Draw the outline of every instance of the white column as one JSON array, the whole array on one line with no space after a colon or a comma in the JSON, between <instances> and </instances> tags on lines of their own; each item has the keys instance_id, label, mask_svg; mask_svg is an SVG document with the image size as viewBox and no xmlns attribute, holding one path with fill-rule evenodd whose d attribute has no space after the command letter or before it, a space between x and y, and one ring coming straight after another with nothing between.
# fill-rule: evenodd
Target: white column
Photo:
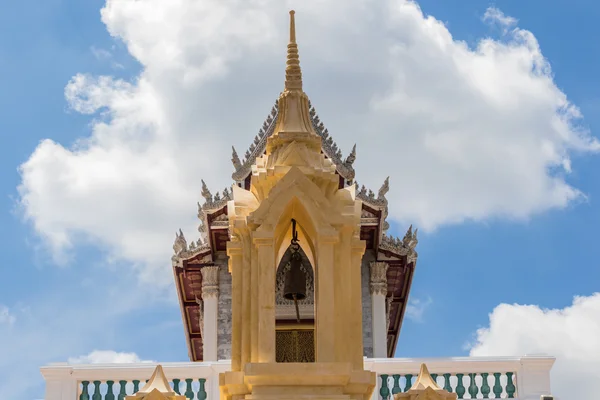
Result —
<instances>
[{"instance_id":1,"label":"white column","mask_svg":"<svg viewBox=\"0 0 600 400\"><path fill-rule=\"evenodd\" d=\"M217 356L218 344L218 332L217 328L218 322L217 318L218 314L219 280L219 266L208 266L201 269L202 277L202 289L203 317L201 322L203 323L202 335L203 345L203 361L217 361L218 355Z\"/></svg>"},{"instance_id":2,"label":"white column","mask_svg":"<svg viewBox=\"0 0 600 400\"><path fill-rule=\"evenodd\" d=\"M63 365L59 365L40 368L45 381L45 400L73 400L77 398L78 394L78 380L72 376L73 372L71 366L65 364Z\"/></svg>"},{"instance_id":3,"label":"white column","mask_svg":"<svg viewBox=\"0 0 600 400\"><path fill-rule=\"evenodd\" d=\"M370 288L372 304L372 326L373 358L387 358L387 320L386 305L387 283L387 274L388 264L384 262L371 262L370 267Z\"/></svg>"},{"instance_id":4,"label":"white column","mask_svg":"<svg viewBox=\"0 0 600 400\"><path fill-rule=\"evenodd\" d=\"M544 395L551 395L550 378L550 372L556 358L545 356L526 356L521 359L521 366L519 371L517 371L517 398L525 400L537 400Z\"/></svg>"}]
</instances>

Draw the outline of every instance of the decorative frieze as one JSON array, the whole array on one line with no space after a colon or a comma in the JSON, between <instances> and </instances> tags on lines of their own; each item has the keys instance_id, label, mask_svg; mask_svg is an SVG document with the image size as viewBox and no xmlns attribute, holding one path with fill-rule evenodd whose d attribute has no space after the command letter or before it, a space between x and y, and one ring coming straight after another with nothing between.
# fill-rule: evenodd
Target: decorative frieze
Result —
<instances>
[{"instance_id":1,"label":"decorative frieze","mask_svg":"<svg viewBox=\"0 0 600 400\"><path fill-rule=\"evenodd\" d=\"M203 337L204 339L204 304L203 300L197 297L196 296L195 302L196 300L196 304L198 304L199 320L199 327L202 339Z\"/></svg>"},{"instance_id":2,"label":"decorative frieze","mask_svg":"<svg viewBox=\"0 0 600 400\"><path fill-rule=\"evenodd\" d=\"M386 298L386 332L390 331L389 330L389 327L391 323L391 308L394 298L393 294L392 296Z\"/></svg>"},{"instance_id":3,"label":"decorative frieze","mask_svg":"<svg viewBox=\"0 0 600 400\"><path fill-rule=\"evenodd\" d=\"M387 283L387 274L388 264L384 262L379 262L375 261L370 263L370 286L371 294L380 295L386 296L388 288Z\"/></svg>"},{"instance_id":4,"label":"decorative frieze","mask_svg":"<svg viewBox=\"0 0 600 400\"><path fill-rule=\"evenodd\" d=\"M202 279L202 298L206 299L210 297L218 297L219 291L219 266L207 266L202 268L201 267Z\"/></svg>"}]
</instances>

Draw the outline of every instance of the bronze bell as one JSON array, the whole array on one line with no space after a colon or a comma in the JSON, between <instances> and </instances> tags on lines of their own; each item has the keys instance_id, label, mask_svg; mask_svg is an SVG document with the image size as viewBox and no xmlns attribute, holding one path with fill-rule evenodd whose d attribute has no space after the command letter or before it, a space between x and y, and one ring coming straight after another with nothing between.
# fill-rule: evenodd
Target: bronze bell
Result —
<instances>
[{"instance_id":1,"label":"bronze bell","mask_svg":"<svg viewBox=\"0 0 600 400\"><path fill-rule=\"evenodd\" d=\"M295 300L299 301L306 299L306 278L304 273L301 268L302 265L300 252L296 251L291 255L290 268L285 277L284 290L284 298L291 300Z\"/></svg>"},{"instance_id":2,"label":"bronze bell","mask_svg":"<svg viewBox=\"0 0 600 400\"><path fill-rule=\"evenodd\" d=\"M297 317L297 321L300 322L300 317L299 312L298 301L306 298L306 277L304 271L302 271L302 258L300 252L300 247L298 243L298 235L296 229L296 221L292 218L292 238L290 247L292 252L290 263L290 268L286 275L284 285L284 298L294 301Z\"/></svg>"}]
</instances>

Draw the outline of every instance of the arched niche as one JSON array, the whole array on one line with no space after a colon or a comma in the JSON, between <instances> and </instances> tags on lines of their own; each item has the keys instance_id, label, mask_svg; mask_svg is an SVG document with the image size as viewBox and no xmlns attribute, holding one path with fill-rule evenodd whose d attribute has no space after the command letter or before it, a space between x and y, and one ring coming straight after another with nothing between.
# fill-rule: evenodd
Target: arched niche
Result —
<instances>
[{"instance_id":1,"label":"arched niche","mask_svg":"<svg viewBox=\"0 0 600 400\"><path fill-rule=\"evenodd\" d=\"M288 249L292 236L292 219L296 219L296 226L299 240L299 244L314 270L317 266L316 261L316 241L318 237L318 230L313 217L307 210L302 201L297 197L293 197L288 203L280 214L274 230L276 256L276 260L281 260Z\"/></svg>"}]
</instances>

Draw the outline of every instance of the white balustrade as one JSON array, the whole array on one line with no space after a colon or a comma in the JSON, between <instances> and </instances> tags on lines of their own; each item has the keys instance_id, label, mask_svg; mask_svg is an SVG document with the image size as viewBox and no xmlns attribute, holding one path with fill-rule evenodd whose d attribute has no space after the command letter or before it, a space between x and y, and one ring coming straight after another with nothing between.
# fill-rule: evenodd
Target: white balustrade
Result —
<instances>
[{"instance_id":1,"label":"white balustrade","mask_svg":"<svg viewBox=\"0 0 600 400\"><path fill-rule=\"evenodd\" d=\"M487 390L489 398L493 398L501 385L501 398L507 398L512 392L516 400L539 400L541 395L550 395L550 371L556 359L546 356L525 356L523 357L480 357L426 358L420 359L398 358L365 359L365 368L377 373L377 384L371 400L391 400L394 392L403 391L408 387L407 378L414 382L419 372L421 363L425 363L431 374L437 375L437 383L443 387L448 383L455 393L461 376L464 392L463 399L471 399L469 387L477 392L476 398L483 398ZM121 400L121 382L127 382L127 394L133 394L133 382L138 380L140 389L155 369L157 363L134 363L130 364L54 364L41 368L41 372L46 382L46 391L45 400L80 400L83 387L87 385L90 400L100 399L104 400L109 399ZM199 382L205 380L204 387L207 400L217 400L219 396L219 374L230 369L230 361L206 362L161 363L168 379L179 383L179 389L182 395L193 382L194 399L198 399ZM105 395L108 387L107 381L111 381L113 397ZM387 382L387 391L382 389L382 381ZM100 396L91 397L98 387ZM487 385L483 385L483 376L487 376ZM497 375L500 383L494 391ZM507 381L510 376L515 389ZM471 376L476 380L471 386Z\"/></svg>"}]
</instances>

